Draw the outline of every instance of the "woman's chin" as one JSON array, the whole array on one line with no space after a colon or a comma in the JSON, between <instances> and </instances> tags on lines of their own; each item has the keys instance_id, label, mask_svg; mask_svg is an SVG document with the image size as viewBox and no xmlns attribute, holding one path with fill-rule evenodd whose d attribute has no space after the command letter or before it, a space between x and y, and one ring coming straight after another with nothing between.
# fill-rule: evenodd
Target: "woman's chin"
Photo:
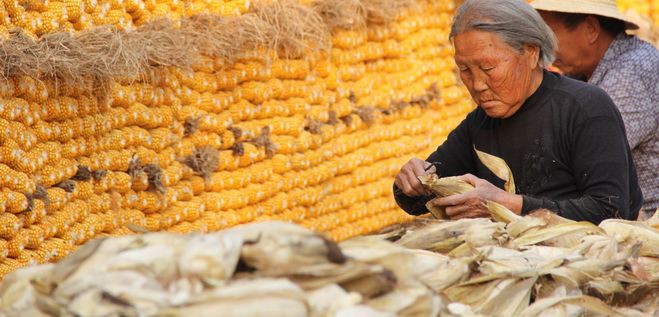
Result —
<instances>
[{"instance_id":1,"label":"woman's chin","mask_svg":"<svg viewBox=\"0 0 659 317\"><path fill-rule=\"evenodd\" d=\"M494 118L502 118L506 115L506 111L505 111L499 107L496 107L480 106L487 115L488 116Z\"/></svg>"}]
</instances>

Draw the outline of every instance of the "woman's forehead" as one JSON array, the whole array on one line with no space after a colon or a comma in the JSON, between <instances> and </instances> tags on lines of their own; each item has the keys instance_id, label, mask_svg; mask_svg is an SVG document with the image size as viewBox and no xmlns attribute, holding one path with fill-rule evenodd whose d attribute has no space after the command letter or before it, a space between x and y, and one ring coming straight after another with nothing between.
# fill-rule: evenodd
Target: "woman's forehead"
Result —
<instances>
[{"instance_id":1,"label":"woman's forehead","mask_svg":"<svg viewBox=\"0 0 659 317\"><path fill-rule=\"evenodd\" d=\"M499 36L491 32L475 31L470 31L459 34L455 37L453 43L455 47L455 57L456 61L465 61L485 59L491 59L514 53L514 50L503 41L501 40Z\"/></svg>"}]
</instances>

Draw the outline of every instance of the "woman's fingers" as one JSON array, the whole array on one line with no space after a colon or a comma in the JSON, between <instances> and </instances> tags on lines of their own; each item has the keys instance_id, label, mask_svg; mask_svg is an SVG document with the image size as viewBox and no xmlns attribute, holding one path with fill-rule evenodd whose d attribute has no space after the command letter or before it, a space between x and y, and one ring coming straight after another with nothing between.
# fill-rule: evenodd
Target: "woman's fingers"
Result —
<instances>
[{"instance_id":1,"label":"woman's fingers","mask_svg":"<svg viewBox=\"0 0 659 317\"><path fill-rule=\"evenodd\" d=\"M440 197L433 200L433 204L444 207L463 205L464 204L467 197L463 194L455 194L457 195L453 195L444 197Z\"/></svg>"},{"instance_id":2,"label":"woman's fingers","mask_svg":"<svg viewBox=\"0 0 659 317\"><path fill-rule=\"evenodd\" d=\"M402 167L395 180L395 183L406 195L411 197L427 195L431 194L418 179L417 177L426 173L425 169L430 163L424 161L416 158L413 158Z\"/></svg>"},{"instance_id":3,"label":"woman's fingers","mask_svg":"<svg viewBox=\"0 0 659 317\"><path fill-rule=\"evenodd\" d=\"M457 178L468 183L475 187L476 187L478 183L481 179L469 173L460 176Z\"/></svg>"},{"instance_id":4,"label":"woman's fingers","mask_svg":"<svg viewBox=\"0 0 659 317\"><path fill-rule=\"evenodd\" d=\"M414 181L418 181L415 176L408 174L410 173L405 173L400 176L403 178L403 192L408 196L415 197L424 195L424 191L423 190L419 191L417 187L415 186Z\"/></svg>"},{"instance_id":5,"label":"woman's fingers","mask_svg":"<svg viewBox=\"0 0 659 317\"><path fill-rule=\"evenodd\" d=\"M419 175L415 173L414 174L410 173L407 174L409 182L413 189L420 195L426 195L426 190L425 188L418 178Z\"/></svg>"},{"instance_id":6,"label":"woman's fingers","mask_svg":"<svg viewBox=\"0 0 659 317\"><path fill-rule=\"evenodd\" d=\"M459 219L465 216L468 211L469 211L471 207L466 205L459 205L455 206L449 206L445 207L445 211L447 216L451 219Z\"/></svg>"},{"instance_id":7,"label":"woman's fingers","mask_svg":"<svg viewBox=\"0 0 659 317\"><path fill-rule=\"evenodd\" d=\"M413 177L410 177L408 172L403 170L396 176L395 185L402 190L404 194L410 197L414 197L422 195L423 192L420 192L415 189L412 183Z\"/></svg>"},{"instance_id":8,"label":"woman's fingers","mask_svg":"<svg viewBox=\"0 0 659 317\"><path fill-rule=\"evenodd\" d=\"M420 192L427 196L434 194L429 190L418 180L418 176L424 175L430 173L434 173L435 167L430 163L426 161L420 160L415 160L413 166L415 177L415 189Z\"/></svg>"}]
</instances>

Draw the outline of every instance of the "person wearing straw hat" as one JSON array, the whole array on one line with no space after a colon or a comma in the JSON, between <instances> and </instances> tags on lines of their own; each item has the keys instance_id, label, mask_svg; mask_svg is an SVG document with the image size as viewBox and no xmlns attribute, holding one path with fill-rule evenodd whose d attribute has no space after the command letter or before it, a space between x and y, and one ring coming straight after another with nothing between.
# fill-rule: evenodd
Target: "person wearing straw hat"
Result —
<instances>
[{"instance_id":1,"label":"person wearing straw hat","mask_svg":"<svg viewBox=\"0 0 659 317\"><path fill-rule=\"evenodd\" d=\"M636 219L643 200L621 116L609 96L600 88L544 69L553 61L556 45L555 35L534 8L522 0L467 0L457 9L449 36L455 48L454 58L462 81L478 106L448 135L446 140L426 159L411 158L396 175L393 187L394 196L399 206L408 213L418 215L430 212L427 206L442 208L449 219L489 217L490 213L485 203L491 201L501 204L517 214L530 214L539 209L549 210L569 219L598 223L607 218ZM455 176L475 187L464 193L437 198L423 186L418 177L432 171L441 177ZM485 160L493 155L504 161L508 167L505 176Z\"/></svg>"},{"instance_id":2,"label":"person wearing straw hat","mask_svg":"<svg viewBox=\"0 0 659 317\"><path fill-rule=\"evenodd\" d=\"M531 4L540 14L556 35L558 42L557 56L554 65L566 74L598 86L608 93L622 115L644 198L643 208L647 213L654 212L659 206L659 51L653 46L635 36L627 35L625 31L638 29L637 25L618 10L615 0L535 0Z\"/></svg>"}]
</instances>

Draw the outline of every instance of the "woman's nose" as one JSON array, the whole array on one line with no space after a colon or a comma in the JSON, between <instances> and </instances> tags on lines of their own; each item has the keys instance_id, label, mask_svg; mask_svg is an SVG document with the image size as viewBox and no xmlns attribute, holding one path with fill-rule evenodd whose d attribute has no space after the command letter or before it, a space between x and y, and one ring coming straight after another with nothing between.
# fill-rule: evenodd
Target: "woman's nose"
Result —
<instances>
[{"instance_id":1,"label":"woman's nose","mask_svg":"<svg viewBox=\"0 0 659 317\"><path fill-rule=\"evenodd\" d=\"M473 80L473 89L478 92L480 92L484 91L488 89L488 86L486 81L485 76L484 76L480 74L475 74Z\"/></svg>"}]
</instances>

